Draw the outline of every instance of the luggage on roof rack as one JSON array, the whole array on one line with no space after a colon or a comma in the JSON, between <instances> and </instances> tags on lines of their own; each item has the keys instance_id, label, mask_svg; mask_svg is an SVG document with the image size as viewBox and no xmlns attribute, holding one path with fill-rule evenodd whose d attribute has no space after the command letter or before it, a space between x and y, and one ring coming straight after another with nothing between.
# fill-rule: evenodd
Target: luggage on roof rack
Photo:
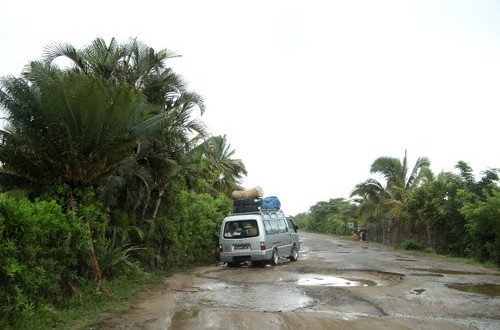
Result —
<instances>
[{"instance_id":1,"label":"luggage on roof rack","mask_svg":"<svg viewBox=\"0 0 500 330\"><path fill-rule=\"evenodd\" d=\"M253 198L249 199L239 199L233 200L233 213L240 213L257 212L261 210L262 206L262 199L260 198Z\"/></svg>"},{"instance_id":2,"label":"luggage on roof rack","mask_svg":"<svg viewBox=\"0 0 500 330\"><path fill-rule=\"evenodd\" d=\"M233 200L233 213L247 213L265 211L267 212L272 211L277 211L281 210L281 204L279 200L276 196L268 196L270 197L260 198L238 199Z\"/></svg>"},{"instance_id":3,"label":"luggage on roof rack","mask_svg":"<svg viewBox=\"0 0 500 330\"><path fill-rule=\"evenodd\" d=\"M275 196L268 196L270 197L266 197L262 198L262 209L265 210L277 210L281 209L281 203L277 197Z\"/></svg>"}]
</instances>

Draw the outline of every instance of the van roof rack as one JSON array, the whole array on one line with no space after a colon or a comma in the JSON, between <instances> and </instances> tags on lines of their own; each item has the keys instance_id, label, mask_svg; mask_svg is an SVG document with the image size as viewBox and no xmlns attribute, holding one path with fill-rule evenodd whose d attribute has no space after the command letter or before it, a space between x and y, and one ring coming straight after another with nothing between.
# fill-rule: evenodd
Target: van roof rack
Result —
<instances>
[{"instance_id":1,"label":"van roof rack","mask_svg":"<svg viewBox=\"0 0 500 330\"><path fill-rule=\"evenodd\" d=\"M281 209L261 209L256 211L242 212L231 212L230 215L237 215L254 214L262 214L279 213L283 213L284 215L284 211Z\"/></svg>"}]
</instances>

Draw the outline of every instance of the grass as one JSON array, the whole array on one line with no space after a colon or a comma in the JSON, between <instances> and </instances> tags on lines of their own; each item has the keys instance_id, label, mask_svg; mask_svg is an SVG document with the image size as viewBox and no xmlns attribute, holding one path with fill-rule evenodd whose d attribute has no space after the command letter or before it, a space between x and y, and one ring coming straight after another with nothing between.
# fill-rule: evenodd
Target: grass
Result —
<instances>
[{"instance_id":1,"label":"grass","mask_svg":"<svg viewBox=\"0 0 500 330\"><path fill-rule=\"evenodd\" d=\"M159 273L155 274L137 271L117 278L105 284L105 290L99 290L95 284L86 286L68 302L65 307L59 308L55 308L52 306L47 306L36 309L32 318L15 323L15 327L5 329L27 330L30 329L94 329L111 317L125 313L133 307L135 298L139 292L149 285L154 285L166 277L171 275L171 273Z\"/></svg>"}]
</instances>

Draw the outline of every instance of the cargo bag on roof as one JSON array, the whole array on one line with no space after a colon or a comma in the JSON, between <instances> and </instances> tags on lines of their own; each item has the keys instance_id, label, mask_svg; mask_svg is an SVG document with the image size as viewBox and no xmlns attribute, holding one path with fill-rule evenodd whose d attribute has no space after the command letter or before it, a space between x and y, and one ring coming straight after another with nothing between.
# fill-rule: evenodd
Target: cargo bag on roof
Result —
<instances>
[{"instance_id":1,"label":"cargo bag on roof","mask_svg":"<svg viewBox=\"0 0 500 330\"><path fill-rule=\"evenodd\" d=\"M261 210L262 203L262 199L258 198L252 199L254 198L250 199L237 199L233 201L233 213L242 213L253 212L257 212Z\"/></svg>"},{"instance_id":2,"label":"cargo bag on roof","mask_svg":"<svg viewBox=\"0 0 500 330\"><path fill-rule=\"evenodd\" d=\"M281 208L281 204L279 200L276 196L268 196L270 197L266 197L262 198L262 210L278 210Z\"/></svg>"}]
</instances>

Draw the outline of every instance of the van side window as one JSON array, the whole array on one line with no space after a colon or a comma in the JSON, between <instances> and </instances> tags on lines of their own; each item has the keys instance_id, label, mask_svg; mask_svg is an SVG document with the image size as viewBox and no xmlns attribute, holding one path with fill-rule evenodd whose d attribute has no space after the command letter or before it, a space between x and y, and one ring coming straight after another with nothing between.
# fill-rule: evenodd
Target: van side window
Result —
<instances>
[{"instance_id":1,"label":"van side window","mask_svg":"<svg viewBox=\"0 0 500 330\"><path fill-rule=\"evenodd\" d=\"M269 220L265 220L263 221L264 225L266 234L270 235L271 233L272 235L272 228Z\"/></svg>"},{"instance_id":2,"label":"van side window","mask_svg":"<svg viewBox=\"0 0 500 330\"><path fill-rule=\"evenodd\" d=\"M279 225L277 220L276 219L272 219L271 221L270 219L271 229L271 234L275 234L279 233Z\"/></svg>"},{"instance_id":3,"label":"van side window","mask_svg":"<svg viewBox=\"0 0 500 330\"><path fill-rule=\"evenodd\" d=\"M280 232L282 232L283 233L288 231L288 229L287 225L285 221L285 219L279 219L279 228Z\"/></svg>"}]
</instances>

